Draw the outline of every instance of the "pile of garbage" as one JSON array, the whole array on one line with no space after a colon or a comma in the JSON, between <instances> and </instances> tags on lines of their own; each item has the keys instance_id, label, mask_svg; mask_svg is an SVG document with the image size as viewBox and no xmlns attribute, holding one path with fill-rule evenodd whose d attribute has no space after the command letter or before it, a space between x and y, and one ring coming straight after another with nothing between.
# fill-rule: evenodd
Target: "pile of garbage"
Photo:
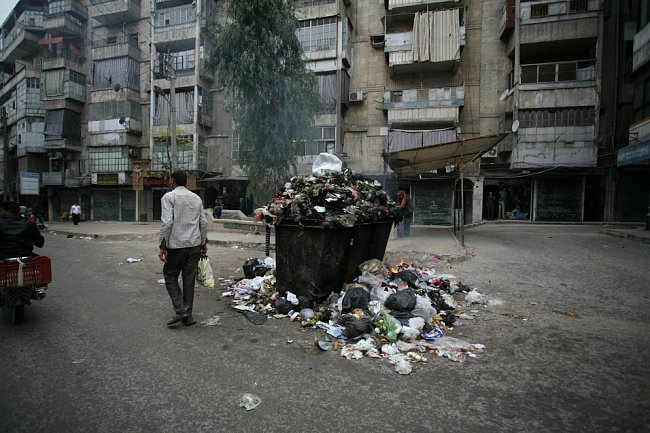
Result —
<instances>
[{"instance_id":1,"label":"pile of garbage","mask_svg":"<svg viewBox=\"0 0 650 433\"><path fill-rule=\"evenodd\" d=\"M336 156L329 154L320 154L314 164L311 175L297 175L291 178L262 211L267 215L275 217L275 224L294 221L298 223L308 222L319 224L326 228L351 227L357 224L394 220L396 213L396 206L383 189L380 182L366 179L355 175L348 169L341 169L341 162Z\"/></svg>"},{"instance_id":2,"label":"pile of garbage","mask_svg":"<svg viewBox=\"0 0 650 433\"><path fill-rule=\"evenodd\" d=\"M474 303L486 303L485 296L463 284L452 274L436 274L434 269L403 263L390 268L378 259L369 260L359 265L359 276L339 293L333 293L323 302L313 302L305 296L297 296L290 292L280 293L275 290L275 261L268 257L263 260L249 258L244 265L245 278L233 284L223 296L233 296L234 308L244 313L251 322L261 324L268 318L289 318L307 328L319 328L326 331L315 339L315 344L322 350L340 350L340 355L350 360L365 358L387 358L400 374L410 374L415 366L427 362L425 355L429 352L461 363L484 349L484 345L471 343L446 335L452 330L457 318L473 318L463 309Z\"/></svg>"}]
</instances>

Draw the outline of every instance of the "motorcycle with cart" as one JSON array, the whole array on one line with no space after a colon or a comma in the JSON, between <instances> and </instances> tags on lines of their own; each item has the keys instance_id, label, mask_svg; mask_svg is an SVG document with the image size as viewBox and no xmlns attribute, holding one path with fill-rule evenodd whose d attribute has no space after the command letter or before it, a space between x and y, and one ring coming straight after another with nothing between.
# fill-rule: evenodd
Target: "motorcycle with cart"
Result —
<instances>
[{"instance_id":1,"label":"motorcycle with cart","mask_svg":"<svg viewBox=\"0 0 650 433\"><path fill-rule=\"evenodd\" d=\"M48 284L52 282L51 262L50 258L46 256L35 256L33 257L17 257L0 260L0 308L7 308L11 309L11 316L13 324L18 324L24 322L24 309L25 305L30 305L32 300L44 300Z\"/></svg>"}]
</instances>

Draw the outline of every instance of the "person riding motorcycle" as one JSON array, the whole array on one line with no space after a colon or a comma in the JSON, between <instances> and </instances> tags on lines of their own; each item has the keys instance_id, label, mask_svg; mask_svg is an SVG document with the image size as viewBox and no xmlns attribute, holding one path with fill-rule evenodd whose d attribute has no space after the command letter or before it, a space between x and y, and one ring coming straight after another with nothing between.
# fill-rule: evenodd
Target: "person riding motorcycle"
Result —
<instances>
[{"instance_id":1,"label":"person riding motorcycle","mask_svg":"<svg viewBox=\"0 0 650 433\"><path fill-rule=\"evenodd\" d=\"M19 203L8 201L0 203L0 260L17 257L33 257L33 245L40 248L43 247L45 240L34 222L27 221L20 216L20 208Z\"/></svg>"}]
</instances>

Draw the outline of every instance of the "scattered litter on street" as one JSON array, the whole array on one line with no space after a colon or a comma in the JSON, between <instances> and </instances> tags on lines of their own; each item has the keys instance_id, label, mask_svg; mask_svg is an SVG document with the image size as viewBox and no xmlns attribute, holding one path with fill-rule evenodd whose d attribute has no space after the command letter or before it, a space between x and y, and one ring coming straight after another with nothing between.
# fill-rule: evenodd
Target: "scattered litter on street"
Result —
<instances>
[{"instance_id":1,"label":"scattered litter on street","mask_svg":"<svg viewBox=\"0 0 650 433\"><path fill-rule=\"evenodd\" d=\"M255 395L246 393L241 398L239 406L244 408L248 411L255 409L261 402L261 399Z\"/></svg>"},{"instance_id":2,"label":"scattered litter on street","mask_svg":"<svg viewBox=\"0 0 650 433\"><path fill-rule=\"evenodd\" d=\"M346 284L339 293L333 292L326 299L314 301L291 292L280 293L276 289L273 268L269 268L266 274L242 279L232 284L221 296L233 296L233 309L243 314L251 315L261 323L268 318L289 319L300 323L305 329L321 329L324 333L314 339L315 346L324 351L337 350L341 357L351 360L360 360L364 358L383 358L393 364L396 372L403 375L411 374L428 361L425 354L429 353L461 363L481 352L486 347L479 343L475 344L449 336L457 319L474 320L481 311L476 308L477 302L484 305L490 301L487 296L465 285L452 274L436 274L434 269L401 263L394 267L388 267L380 261L372 259L359 265L360 274L352 283ZM257 259L250 259L246 261L249 269L251 264L263 262ZM285 343L292 344L295 339L289 338Z\"/></svg>"},{"instance_id":3,"label":"scattered litter on street","mask_svg":"<svg viewBox=\"0 0 650 433\"><path fill-rule=\"evenodd\" d=\"M201 324L203 326L215 326L220 325L220 316L215 316L202 321Z\"/></svg>"},{"instance_id":4,"label":"scattered litter on street","mask_svg":"<svg viewBox=\"0 0 650 433\"><path fill-rule=\"evenodd\" d=\"M163 285L165 285L165 279L163 278L161 279L159 279L157 280L158 284Z\"/></svg>"},{"instance_id":5,"label":"scattered litter on street","mask_svg":"<svg viewBox=\"0 0 650 433\"><path fill-rule=\"evenodd\" d=\"M144 259L138 258L128 258L127 261L129 263L133 263L142 261Z\"/></svg>"}]
</instances>

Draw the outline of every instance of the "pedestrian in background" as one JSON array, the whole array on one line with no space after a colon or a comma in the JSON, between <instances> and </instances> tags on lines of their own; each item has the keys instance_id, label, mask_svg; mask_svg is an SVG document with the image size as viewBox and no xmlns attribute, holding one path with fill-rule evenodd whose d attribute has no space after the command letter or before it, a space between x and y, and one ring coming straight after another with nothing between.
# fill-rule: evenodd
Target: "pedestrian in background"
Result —
<instances>
[{"instance_id":1,"label":"pedestrian in background","mask_svg":"<svg viewBox=\"0 0 650 433\"><path fill-rule=\"evenodd\" d=\"M213 210L213 217L216 219L220 219L222 215L222 206L221 202L217 199L216 201L215 199L215 204Z\"/></svg>"},{"instance_id":2,"label":"pedestrian in background","mask_svg":"<svg viewBox=\"0 0 650 433\"><path fill-rule=\"evenodd\" d=\"M81 208L78 202L74 202L70 209L70 214L72 218L74 225L78 225L78 224L80 220L81 212Z\"/></svg>"},{"instance_id":3,"label":"pedestrian in background","mask_svg":"<svg viewBox=\"0 0 650 433\"><path fill-rule=\"evenodd\" d=\"M508 191L506 186L502 186L499 192L498 209L498 218L505 218L506 206L506 202L508 198Z\"/></svg>"},{"instance_id":4,"label":"pedestrian in background","mask_svg":"<svg viewBox=\"0 0 650 433\"><path fill-rule=\"evenodd\" d=\"M495 216L497 201L496 197L491 190L488 193L486 205L487 209L488 220L495 220Z\"/></svg>"},{"instance_id":5,"label":"pedestrian in background","mask_svg":"<svg viewBox=\"0 0 650 433\"><path fill-rule=\"evenodd\" d=\"M405 190L399 190L397 193L397 197L399 202L398 209L403 218L401 223L398 227L398 237L410 237L410 225L411 227L413 213L410 196Z\"/></svg>"},{"instance_id":6,"label":"pedestrian in background","mask_svg":"<svg viewBox=\"0 0 650 433\"><path fill-rule=\"evenodd\" d=\"M186 188L187 176L183 171L176 171L171 175L170 184L172 190L164 195L161 200L161 222L159 259L164 262L163 271L166 287L174 308L175 314L167 324L169 326L181 321L188 326L196 323L192 316L195 282L198 264L201 255L207 253L207 220L203 208L203 203L200 197ZM182 274L182 289L177 281Z\"/></svg>"}]
</instances>

